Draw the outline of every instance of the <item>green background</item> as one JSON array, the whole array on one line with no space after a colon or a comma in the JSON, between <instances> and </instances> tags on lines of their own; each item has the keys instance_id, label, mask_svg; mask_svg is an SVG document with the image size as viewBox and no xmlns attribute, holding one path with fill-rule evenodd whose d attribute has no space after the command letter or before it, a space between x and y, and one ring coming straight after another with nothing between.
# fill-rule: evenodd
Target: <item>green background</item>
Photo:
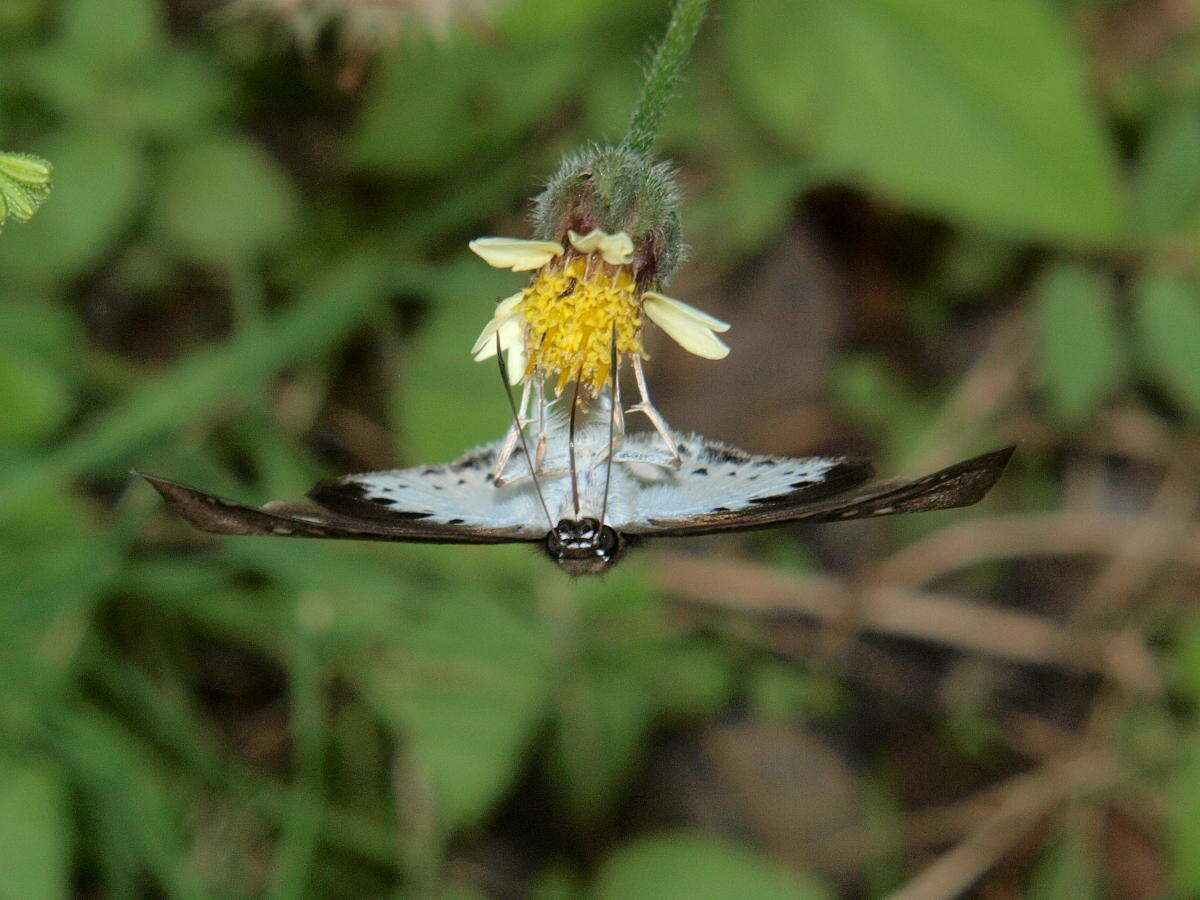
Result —
<instances>
[{"instance_id":1,"label":"green background","mask_svg":"<svg viewBox=\"0 0 1200 900\"><path fill-rule=\"evenodd\" d=\"M267 0L6 0L0 7L0 147L51 159L55 190L39 214L0 233L0 897L113 896L881 897L904 886L949 893L980 884L992 896L1194 896L1200 893L1200 531L1200 33L1197 4L1090 0L718 0L660 142L680 169L689 260L669 292L733 322L726 361L698 363L651 337L650 381L667 420L761 452L871 454L884 474L914 473L1014 441L1019 455L994 493L976 510L646 547L605 580L572 582L529 550L216 539L193 532L125 473L132 466L255 502L300 495L315 479L352 470L446 459L502 433L508 414L496 373L466 353L497 299L521 288L522 277L489 269L465 249L479 234L527 235L528 200L566 151L620 135L669 5L639 0L481 0L435 35L414 15L394 42L373 43L361 17L389 3L346 0L305 47L306 24Z\"/></svg>"}]
</instances>

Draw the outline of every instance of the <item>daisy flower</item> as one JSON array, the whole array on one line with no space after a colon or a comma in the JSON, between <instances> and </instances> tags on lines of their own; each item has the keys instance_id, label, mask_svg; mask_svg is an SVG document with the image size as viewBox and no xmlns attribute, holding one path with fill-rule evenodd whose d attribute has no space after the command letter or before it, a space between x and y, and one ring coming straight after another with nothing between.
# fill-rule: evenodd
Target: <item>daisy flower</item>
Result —
<instances>
[{"instance_id":1,"label":"daisy flower","mask_svg":"<svg viewBox=\"0 0 1200 900\"><path fill-rule=\"evenodd\" d=\"M471 249L491 266L534 274L525 290L499 302L472 349L476 361L505 353L510 381L526 385L513 428L497 462L496 483L503 483L504 467L528 423L539 421L538 453L534 464L540 465L547 412L545 386L551 382L559 395L570 381L577 383L574 398L585 404L600 396L607 386L614 419L614 454L623 437L625 413L645 413L663 441L665 453L651 462L678 467L681 458L667 423L651 404L641 361L647 358L642 339L646 319L655 324L689 352L713 360L724 358L730 350L718 335L730 325L660 291L682 257L678 212L679 198L672 169L624 145L617 147L595 147L567 159L534 204L535 239L484 237L470 242ZM628 359L640 394L639 402L625 410L621 405L619 371L613 371L614 359L617 369Z\"/></svg>"},{"instance_id":2,"label":"daisy flower","mask_svg":"<svg viewBox=\"0 0 1200 900\"><path fill-rule=\"evenodd\" d=\"M611 365L614 334L618 364L629 358L637 368L646 357L641 334L647 318L688 351L713 361L725 357L730 348L716 335L729 329L726 323L655 289L680 257L676 209L678 203L670 170L608 147L569 161L538 202L538 219L554 219L561 239L530 240L488 236L470 242L470 248L491 266L534 273L525 290L499 302L471 351L481 361L496 355L497 346L508 355L508 369L513 383L532 378L555 380L556 393L576 379L588 396L595 397L612 379ZM638 186L656 189L640 195Z\"/></svg>"}]
</instances>

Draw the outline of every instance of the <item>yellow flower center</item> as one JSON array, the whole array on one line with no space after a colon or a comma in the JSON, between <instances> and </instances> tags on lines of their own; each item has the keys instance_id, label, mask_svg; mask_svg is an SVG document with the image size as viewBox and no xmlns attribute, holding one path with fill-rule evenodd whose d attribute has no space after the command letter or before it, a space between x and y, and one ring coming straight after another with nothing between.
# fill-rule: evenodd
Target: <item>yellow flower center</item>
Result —
<instances>
[{"instance_id":1,"label":"yellow flower center","mask_svg":"<svg viewBox=\"0 0 1200 900\"><path fill-rule=\"evenodd\" d=\"M544 376L558 375L557 392L575 378L595 396L610 380L614 326L618 361L626 354L644 354L640 338L641 310L634 279L629 267L612 267L593 257L573 256L564 264L552 263L540 269L526 291L520 307L528 323L528 377L539 371Z\"/></svg>"}]
</instances>

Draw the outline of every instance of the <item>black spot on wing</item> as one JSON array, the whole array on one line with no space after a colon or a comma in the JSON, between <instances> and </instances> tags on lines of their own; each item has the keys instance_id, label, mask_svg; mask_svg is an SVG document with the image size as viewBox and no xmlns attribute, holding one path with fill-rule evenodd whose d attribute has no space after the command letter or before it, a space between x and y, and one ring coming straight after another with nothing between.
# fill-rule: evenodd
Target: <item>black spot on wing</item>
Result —
<instances>
[{"instance_id":1,"label":"black spot on wing","mask_svg":"<svg viewBox=\"0 0 1200 900\"><path fill-rule=\"evenodd\" d=\"M753 458L750 454L737 448L717 443L710 443L705 448L711 458L717 462L730 463L736 463L747 462Z\"/></svg>"},{"instance_id":2,"label":"black spot on wing","mask_svg":"<svg viewBox=\"0 0 1200 900\"><path fill-rule=\"evenodd\" d=\"M791 491L771 496L751 499L751 503L762 505L809 502L828 498L863 484L875 473L871 462L864 460L841 460L823 474L818 481L800 481L790 484Z\"/></svg>"},{"instance_id":3,"label":"black spot on wing","mask_svg":"<svg viewBox=\"0 0 1200 900\"><path fill-rule=\"evenodd\" d=\"M307 497L325 509L344 515L372 519L393 520L397 519L414 520L426 518L434 515L430 512L413 510L394 509L394 505L397 501L380 498L369 499L365 496L368 490L366 486L359 482L351 480L322 481L307 493ZM381 508L381 504L387 504L386 508Z\"/></svg>"},{"instance_id":4,"label":"black spot on wing","mask_svg":"<svg viewBox=\"0 0 1200 900\"><path fill-rule=\"evenodd\" d=\"M445 469L452 472L475 471L485 468L490 468L494 465L497 450L492 446L486 446L469 452L453 462L446 464Z\"/></svg>"}]
</instances>

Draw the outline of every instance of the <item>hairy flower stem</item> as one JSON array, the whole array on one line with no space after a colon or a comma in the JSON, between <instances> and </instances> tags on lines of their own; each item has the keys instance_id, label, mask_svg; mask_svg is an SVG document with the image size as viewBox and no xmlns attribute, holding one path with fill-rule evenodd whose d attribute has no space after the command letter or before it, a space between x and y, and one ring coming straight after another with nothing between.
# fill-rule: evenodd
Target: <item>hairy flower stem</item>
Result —
<instances>
[{"instance_id":1,"label":"hairy flower stem","mask_svg":"<svg viewBox=\"0 0 1200 900\"><path fill-rule=\"evenodd\" d=\"M627 132L620 147L642 156L648 156L656 139L664 112L678 85L682 71L708 6L708 0L677 0L667 29L648 70L641 94L632 114Z\"/></svg>"}]
</instances>

